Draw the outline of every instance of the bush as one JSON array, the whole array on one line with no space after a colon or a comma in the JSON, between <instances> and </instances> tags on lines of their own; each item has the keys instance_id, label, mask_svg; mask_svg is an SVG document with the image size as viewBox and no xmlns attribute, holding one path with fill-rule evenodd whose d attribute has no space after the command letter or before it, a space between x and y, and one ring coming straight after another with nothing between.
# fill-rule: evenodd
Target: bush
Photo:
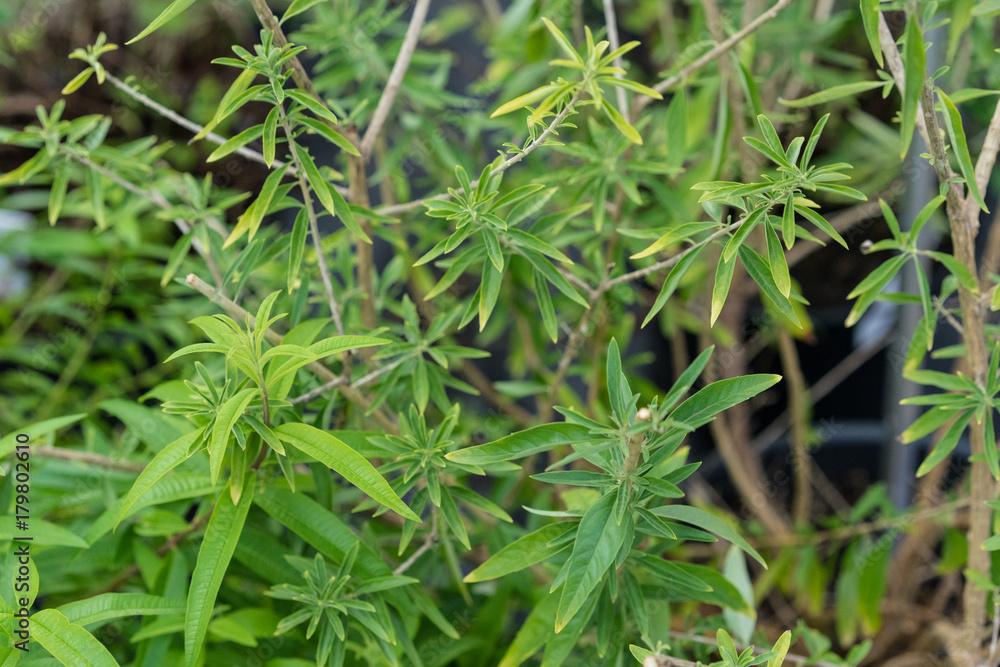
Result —
<instances>
[{"instance_id":1,"label":"bush","mask_svg":"<svg viewBox=\"0 0 1000 667\"><path fill-rule=\"evenodd\" d=\"M994 522L1000 468L994 430L1000 345L987 315L1000 304L994 276L1000 227L990 227L984 255L974 245L1000 137L1000 106L985 129L997 66L990 50L994 3L862 3L834 13L833 3L591 3L527 0L449 4L295 0L277 17L263 0L250 0L261 29L253 38L241 16L226 24L237 44L210 69L146 79L123 75L125 48L151 68L157 51L195 40L205 9L178 0L128 18L144 26L121 48L103 33L69 55L78 70L34 121L0 130L12 165L0 179L6 208L38 213L37 226L5 235L4 255L29 262L30 287L3 305L3 426L5 527L4 664L133 665L613 665L883 664L898 652L972 666L996 652ZM897 508L881 483L856 491L830 482L812 459L825 438L812 417L822 386L804 372L799 349L828 337L806 297L825 278L800 262L832 239L819 257L849 266L853 282L836 296L851 327L878 301L916 312L914 328L834 361L834 376L893 344L895 373L922 387L903 403L927 407L899 438L931 445L919 468L899 465L893 474L923 478L911 509ZM12 32L8 63L45 46L45 10ZM732 485L714 490L699 469L700 457L719 458ZM785 461L762 454L759 442L788 428ZM968 486L955 483L963 439L969 442ZM931 167L940 187L915 191L922 165ZM900 208L901 178L920 205ZM947 228L951 247L929 237ZM482 60L470 85L456 83ZM198 53L223 46L202 37Z\"/></svg>"}]
</instances>

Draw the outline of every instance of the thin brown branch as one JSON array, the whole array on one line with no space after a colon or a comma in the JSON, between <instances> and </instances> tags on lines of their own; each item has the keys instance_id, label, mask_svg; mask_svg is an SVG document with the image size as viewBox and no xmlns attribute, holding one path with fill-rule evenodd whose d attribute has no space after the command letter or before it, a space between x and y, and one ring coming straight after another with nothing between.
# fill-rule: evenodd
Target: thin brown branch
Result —
<instances>
[{"instance_id":1,"label":"thin brown branch","mask_svg":"<svg viewBox=\"0 0 1000 667\"><path fill-rule=\"evenodd\" d=\"M792 438L791 436L792 465L795 482L795 493L793 503L793 518L796 523L803 524L808 523L810 516L812 490L810 456L808 450L808 420L809 416L808 391L795 342L790 333L782 327L777 332L779 353L781 360L784 378L788 385L788 411L791 416Z\"/></svg>"},{"instance_id":2,"label":"thin brown branch","mask_svg":"<svg viewBox=\"0 0 1000 667\"><path fill-rule=\"evenodd\" d=\"M620 44L614 5L614 0L603 0L603 7L609 45L609 50L613 52L619 48ZM626 118L630 117L628 99L625 89L616 86L615 89L617 101L620 113ZM623 69L623 60L621 56L617 56L613 63L616 68ZM623 78L623 74L615 73L615 78Z\"/></svg>"},{"instance_id":3,"label":"thin brown branch","mask_svg":"<svg viewBox=\"0 0 1000 667\"><path fill-rule=\"evenodd\" d=\"M360 145L360 151L365 161L367 161L387 119L408 68L420 36L430 4L430 0L417 0L400 50L389 76L386 86L373 114L371 121Z\"/></svg>"},{"instance_id":4,"label":"thin brown branch","mask_svg":"<svg viewBox=\"0 0 1000 667\"><path fill-rule=\"evenodd\" d=\"M192 121L150 98L108 72L107 79L117 88L145 106L167 119L197 135L204 131L204 127ZM234 152L252 161L266 165L266 161L261 153L245 147L241 147ZM227 139L213 132L208 132L203 138L217 145L225 143ZM271 165L275 168L283 166L283 162L276 160Z\"/></svg>"},{"instance_id":5,"label":"thin brown branch","mask_svg":"<svg viewBox=\"0 0 1000 667\"><path fill-rule=\"evenodd\" d=\"M675 74L654 85L653 89L661 94L681 82L691 74L728 51L745 38L773 19L784 9L796 0L779 0L776 4L749 23L736 33L687 66L683 68ZM632 116L634 120L643 108L653 100L653 98L642 96L635 100Z\"/></svg>"},{"instance_id":6,"label":"thin brown branch","mask_svg":"<svg viewBox=\"0 0 1000 667\"><path fill-rule=\"evenodd\" d=\"M261 24L265 29L272 32L274 36L274 44L282 48L289 43L277 19L267 4L266 0L249 0L251 5ZM301 62L297 56L292 58L288 64L292 72L292 77L297 87L304 90L320 104L326 107L326 103L322 99ZM342 133L343 129L337 124L324 119L323 122L332 128Z\"/></svg>"},{"instance_id":7,"label":"thin brown branch","mask_svg":"<svg viewBox=\"0 0 1000 667\"><path fill-rule=\"evenodd\" d=\"M526 427L531 426L534 420L531 413L506 396L497 391L488 377L469 359L464 359L460 370L466 379L492 404L511 417L522 426Z\"/></svg>"},{"instance_id":8,"label":"thin brown branch","mask_svg":"<svg viewBox=\"0 0 1000 667\"><path fill-rule=\"evenodd\" d=\"M125 462L95 453L57 447L41 446L34 449L35 455L44 459L55 459L82 463L108 469L130 472L141 472L145 469L145 465Z\"/></svg>"}]
</instances>

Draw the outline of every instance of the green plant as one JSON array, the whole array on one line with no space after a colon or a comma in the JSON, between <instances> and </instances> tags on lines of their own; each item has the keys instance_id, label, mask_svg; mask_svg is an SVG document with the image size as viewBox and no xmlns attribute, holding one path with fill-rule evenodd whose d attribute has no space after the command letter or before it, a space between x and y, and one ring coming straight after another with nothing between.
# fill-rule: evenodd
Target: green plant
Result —
<instances>
[{"instance_id":1,"label":"green plant","mask_svg":"<svg viewBox=\"0 0 1000 667\"><path fill-rule=\"evenodd\" d=\"M0 492L11 524L0 538L33 537L27 564L11 550L0 562L25 589L2 587L3 664L127 665L424 665L697 664L729 666L876 662L897 645L888 572L924 572L911 559L916 532L894 556L895 537L969 505L969 534L952 525L930 541L941 580L965 572L961 639L948 649L955 664L978 664L989 594L995 594L993 514L1000 475L993 423L1000 352L985 306L1000 307L991 263L972 251L1000 127L991 123L974 166L962 113L996 92L959 87L945 95L946 68L927 76L926 35L937 19L938 3L862 3L823 22L829 3L779 2L741 24L737 4L705 0L677 13L661 2L603 3L604 25L592 32L584 3L519 1L481 24L491 64L470 91L499 98L491 104L446 88L451 61L440 46L497 3L458 3L433 14L424 0L407 9L380 2L294 0L279 19L263 0L250 0L261 28L258 40L215 59L213 95L189 120L115 72L121 50L102 33L69 56L85 65L36 125L0 130L0 140L22 151L19 165L0 176L7 206L42 212L44 226L5 238L5 252L35 260L36 283L16 313L5 304L1 375L19 395L0 406L0 453L11 458ZM794 264L830 239L849 250L858 236L835 210L883 216L889 236L863 246L866 253L895 252L855 286L847 325L854 325L877 300L923 307L901 375L938 391L905 401L931 408L901 434L907 443L940 433L917 475L933 482L967 430L973 450L970 492L939 507L896 508L878 484L827 512L812 491L823 480L810 458L820 439L795 343L818 331ZM905 229L894 214L884 173L896 174L899 143L889 124L855 109L855 97L878 89L901 92L902 154L920 130L942 188ZM75 113L72 100L97 84L163 115L194 135L194 147L126 135L117 116ZM755 409L783 397L789 405L791 478L775 486L751 440ZM951 1L948 58L979 78L997 69L981 52L992 6ZM731 508L703 482L694 448L710 433L738 500ZM636 331L648 325L670 343L672 378L646 378ZM176 0L151 17L127 46L136 50L191 16L190 0ZM876 81L844 82L867 66L838 25L864 33L881 70ZM207 170L247 163L262 169L250 194ZM944 204L953 250L928 249L927 233ZM920 367L930 352L965 361L954 374ZM934 348L939 317L960 331L961 345ZM883 291L912 262L917 294ZM31 607L30 636L44 651L22 654L18 632ZM882 11L905 17L901 56ZM617 21L645 39L619 44ZM777 361L752 360L754 351L774 345ZM85 313L71 306L74 294L94 302ZM476 361L492 356L502 367L486 373ZM75 325L43 354L65 320ZM14 523L24 507L33 508L25 529ZM941 264L939 294L927 261Z\"/></svg>"}]
</instances>

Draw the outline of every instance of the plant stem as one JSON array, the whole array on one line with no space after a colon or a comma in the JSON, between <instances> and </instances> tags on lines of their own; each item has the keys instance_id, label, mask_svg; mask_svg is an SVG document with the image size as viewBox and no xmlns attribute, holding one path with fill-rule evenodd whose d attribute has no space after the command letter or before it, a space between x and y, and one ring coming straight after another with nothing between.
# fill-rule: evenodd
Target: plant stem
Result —
<instances>
[{"instance_id":1,"label":"plant stem","mask_svg":"<svg viewBox=\"0 0 1000 667\"><path fill-rule=\"evenodd\" d=\"M339 335L344 335L344 329L339 306L333 288L322 245L322 238L319 231L316 213L313 207L308 180L305 175L305 171L295 151L294 137L289 124L282 105L278 106L283 129L289 143L289 149L297 169L298 180L309 222L310 230L317 257L317 263L334 324Z\"/></svg>"},{"instance_id":2,"label":"plant stem","mask_svg":"<svg viewBox=\"0 0 1000 667\"><path fill-rule=\"evenodd\" d=\"M688 76L726 52L755 31L774 18L784 9L796 0L779 0L776 4L745 26L739 31L675 74L654 85L653 89L660 93L667 91L682 81ZM632 113L633 120L638 117L639 112L654 99L650 97L641 96L636 98Z\"/></svg>"},{"instance_id":3,"label":"plant stem","mask_svg":"<svg viewBox=\"0 0 1000 667\"><path fill-rule=\"evenodd\" d=\"M928 147L934 159L934 167L942 187L947 183L946 206L955 256L975 277L978 273L974 250L975 238L978 227L978 209L973 209L975 218L969 217L961 186L951 180L952 174L938 125L931 88L926 84L921 92L921 111L930 141ZM982 460L972 463L970 496L971 500L968 539L969 549L968 568L989 577L991 566L990 553L978 547L991 535L992 510L985 503L996 498L996 484L988 467ZM959 285L959 293L967 366L976 385L985 388L989 359L985 348L983 306L978 295ZM979 635L986 621L986 594L971 579L967 579L964 592L964 623L962 645L967 647L969 664L976 664L980 658ZM985 443L985 431L972 425L969 430L972 457L983 457L987 446L995 447L996 443ZM987 417L993 419L991 410Z\"/></svg>"},{"instance_id":4,"label":"plant stem","mask_svg":"<svg viewBox=\"0 0 1000 667\"><path fill-rule=\"evenodd\" d=\"M274 44L279 47L284 47L289 43L277 19L267 4L266 0L249 0L252 7L263 27L274 34ZM292 77L297 87L303 89L321 105L326 106L298 57L294 56L288 64L292 71ZM320 120L338 132L343 133L343 129L339 124L331 122L325 119Z\"/></svg>"},{"instance_id":5,"label":"plant stem","mask_svg":"<svg viewBox=\"0 0 1000 667\"><path fill-rule=\"evenodd\" d=\"M781 358L784 379L788 382L788 408L791 424L791 448L793 452L792 465L795 478L795 494L793 504L793 520L799 524L807 524L809 520L812 491L811 484L811 464L808 449L808 421L809 412L808 399L809 393L802 370L794 339L788 331L780 327L777 332L779 352Z\"/></svg>"},{"instance_id":6,"label":"plant stem","mask_svg":"<svg viewBox=\"0 0 1000 667\"><path fill-rule=\"evenodd\" d=\"M609 44L609 50L613 52L619 48L620 44L616 18L614 7L614 0L603 0L603 6ZM626 118L630 117L627 94L624 89L616 86L615 89L619 112ZM616 68L623 69L623 60L621 56L617 56L613 63ZM615 78L623 78L622 73L615 73Z\"/></svg>"},{"instance_id":7,"label":"plant stem","mask_svg":"<svg viewBox=\"0 0 1000 667\"><path fill-rule=\"evenodd\" d=\"M360 144L360 151L365 162L370 156L375 142L383 128L408 68L418 41L421 29L425 21L431 0L417 0L399 53L394 64L382 95L377 105L367 130Z\"/></svg>"}]
</instances>

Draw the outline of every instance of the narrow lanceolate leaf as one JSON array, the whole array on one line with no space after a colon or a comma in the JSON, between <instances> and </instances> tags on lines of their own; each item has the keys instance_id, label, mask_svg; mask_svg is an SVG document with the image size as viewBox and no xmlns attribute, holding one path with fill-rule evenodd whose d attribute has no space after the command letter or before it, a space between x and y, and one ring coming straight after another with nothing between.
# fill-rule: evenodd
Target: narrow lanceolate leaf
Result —
<instances>
[{"instance_id":1,"label":"narrow lanceolate leaf","mask_svg":"<svg viewBox=\"0 0 1000 667\"><path fill-rule=\"evenodd\" d=\"M779 102L787 107L798 108L820 105L841 98L856 95L885 85L885 81L865 81L839 85L827 89L796 100L789 100L779 97Z\"/></svg>"},{"instance_id":2,"label":"narrow lanceolate leaf","mask_svg":"<svg viewBox=\"0 0 1000 667\"><path fill-rule=\"evenodd\" d=\"M538 303L543 325L547 334L554 344L558 339L558 322L548 285L540 272L533 270L533 287Z\"/></svg>"},{"instance_id":3,"label":"narrow lanceolate leaf","mask_svg":"<svg viewBox=\"0 0 1000 667\"><path fill-rule=\"evenodd\" d=\"M193 240L193 230L183 235L174 246L168 258L162 278L160 283L162 288L166 286L180 267L181 264L188 254Z\"/></svg>"},{"instance_id":4,"label":"narrow lanceolate leaf","mask_svg":"<svg viewBox=\"0 0 1000 667\"><path fill-rule=\"evenodd\" d=\"M739 250L740 258L749 275L760 287L762 292L787 319L796 327L801 327L802 323L787 297L780 292L773 278L773 272L768 263L762 256L748 246L741 246ZM781 260L785 259L778 249Z\"/></svg>"},{"instance_id":5,"label":"narrow lanceolate leaf","mask_svg":"<svg viewBox=\"0 0 1000 667\"><path fill-rule=\"evenodd\" d=\"M615 414L623 424L627 421L626 409L631 401L632 393L622 369L622 363L617 342L613 337L608 350L606 369L606 378L610 403Z\"/></svg>"},{"instance_id":6,"label":"narrow lanceolate leaf","mask_svg":"<svg viewBox=\"0 0 1000 667\"><path fill-rule=\"evenodd\" d=\"M720 314L727 297L733 276L735 267L735 258L731 258L728 262L724 261L720 261L717 267L715 282L712 295L710 324L712 327Z\"/></svg>"},{"instance_id":7,"label":"narrow lanceolate leaf","mask_svg":"<svg viewBox=\"0 0 1000 667\"><path fill-rule=\"evenodd\" d=\"M223 245L225 249L244 235L244 233L248 233L248 240L252 240L256 233L263 219L282 180L290 165L286 163L270 174L263 184L260 194L253 204L246 210Z\"/></svg>"},{"instance_id":8,"label":"narrow lanceolate leaf","mask_svg":"<svg viewBox=\"0 0 1000 667\"><path fill-rule=\"evenodd\" d=\"M270 169L275 156L277 127L280 106L276 106L268 113L263 126L263 148L262 152L265 164Z\"/></svg>"},{"instance_id":9,"label":"narrow lanceolate leaf","mask_svg":"<svg viewBox=\"0 0 1000 667\"><path fill-rule=\"evenodd\" d=\"M543 561L567 548L571 542L561 540L556 544L552 544L578 526L576 522L566 521L545 526L520 538L502 549L465 577L464 581L471 583L492 580L520 570Z\"/></svg>"},{"instance_id":10,"label":"narrow lanceolate leaf","mask_svg":"<svg viewBox=\"0 0 1000 667\"><path fill-rule=\"evenodd\" d=\"M308 210L303 206L297 215L294 223L289 246L289 260L287 274L287 290L290 295L297 284L305 251L308 228Z\"/></svg>"},{"instance_id":11,"label":"narrow lanceolate leaf","mask_svg":"<svg viewBox=\"0 0 1000 667\"><path fill-rule=\"evenodd\" d=\"M309 185L326 211L332 216L338 216L349 230L370 244L372 240L364 233L343 197L323 177L306 149L298 145L294 145L295 153L302 165Z\"/></svg>"},{"instance_id":12,"label":"narrow lanceolate leaf","mask_svg":"<svg viewBox=\"0 0 1000 667\"><path fill-rule=\"evenodd\" d=\"M229 443L233 427L237 422L250 402L259 391L255 386L243 390L228 399L220 408L212 429L208 447L208 451L210 459L210 474L213 484L217 482L220 473L227 444Z\"/></svg>"},{"instance_id":13,"label":"narrow lanceolate leaf","mask_svg":"<svg viewBox=\"0 0 1000 667\"><path fill-rule=\"evenodd\" d=\"M185 654L185 665L189 667L196 663L206 635L218 592L242 531L254 494L256 475L248 475L245 480L238 504L231 503L226 492L217 500L200 547L189 590L186 613L184 638Z\"/></svg>"},{"instance_id":14,"label":"narrow lanceolate leaf","mask_svg":"<svg viewBox=\"0 0 1000 667\"><path fill-rule=\"evenodd\" d=\"M884 67L883 55L882 54L878 32L879 18L879 4L880 0L861 0L860 5L863 24L866 36L875 58L878 63L879 67ZM770 663L767 667L772 667ZM781 665L780 660L777 664Z\"/></svg>"},{"instance_id":15,"label":"narrow lanceolate leaf","mask_svg":"<svg viewBox=\"0 0 1000 667\"><path fill-rule=\"evenodd\" d=\"M675 421L684 423L693 428L697 428L711 421L715 415L732 406L747 400L776 384L782 376L769 374L756 374L721 380L711 383L683 402L671 413L670 418Z\"/></svg>"},{"instance_id":16,"label":"narrow lanceolate leaf","mask_svg":"<svg viewBox=\"0 0 1000 667\"><path fill-rule=\"evenodd\" d=\"M976 181L975 171L970 155L966 137L962 123L961 115L953 102L940 88L936 90L944 106L945 112L944 117L952 148L956 155L962 175L965 179L970 194L983 211L988 211Z\"/></svg>"},{"instance_id":17,"label":"narrow lanceolate leaf","mask_svg":"<svg viewBox=\"0 0 1000 667\"><path fill-rule=\"evenodd\" d=\"M620 524L615 521L613 509L619 490L603 495L587 512L581 520L570 558L564 565L566 573L555 621L555 629L558 634L582 607L609 569L613 568L616 557L628 532L628 522L624 521Z\"/></svg>"},{"instance_id":18,"label":"narrow lanceolate leaf","mask_svg":"<svg viewBox=\"0 0 1000 667\"><path fill-rule=\"evenodd\" d=\"M790 293L790 289L791 285L789 272L786 260L777 234L771 225L765 223L766 235L766 242L768 254L768 262L774 282L782 296L787 299Z\"/></svg>"},{"instance_id":19,"label":"narrow lanceolate leaf","mask_svg":"<svg viewBox=\"0 0 1000 667\"><path fill-rule=\"evenodd\" d=\"M767 667L782 667L791 644L791 632L786 630L779 638L771 651L776 655L767 661ZM875 1L877 6L877 0Z\"/></svg>"},{"instance_id":20,"label":"narrow lanceolate leaf","mask_svg":"<svg viewBox=\"0 0 1000 667\"><path fill-rule=\"evenodd\" d=\"M547 85L539 88L524 95L518 97L502 105L493 112L490 117L492 118L512 112L541 100L558 89L559 85Z\"/></svg>"},{"instance_id":21,"label":"narrow lanceolate leaf","mask_svg":"<svg viewBox=\"0 0 1000 667\"><path fill-rule=\"evenodd\" d=\"M68 187L70 166L70 160L65 160L59 166L54 176L50 192L48 208L48 218L50 225L54 225L59 217Z\"/></svg>"},{"instance_id":22,"label":"narrow lanceolate leaf","mask_svg":"<svg viewBox=\"0 0 1000 667\"><path fill-rule=\"evenodd\" d=\"M663 307L676 290L689 269L693 266L706 245L700 245L692 248L673 266L665 279L660 292L649 312L644 319L642 326L645 327L648 323Z\"/></svg>"},{"instance_id":23,"label":"narrow lanceolate leaf","mask_svg":"<svg viewBox=\"0 0 1000 667\"><path fill-rule=\"evenodd\" d=\"M937 465L949 457L957 445L966 427L972 419L973 411L969 410L961 415L956 419L937 443L934 448L917 470L917 477L922 477L931 471Z\"/></svg>"},{"instance_id":24,"label":"narrow lanceolate leaf","mask_svg":"<svg viewBox=\"0 0 1000 667\"><path fill-rule=\"evenodd\" d=\"M534 454L546 451L560 445L585 442L593 438L587 428L570 423L555 423L538 426L512 434L493 442L452 452L446 455L446 458L457 463L477 465L485 465L516 460Z\"/></svg>"},{"instance_id":25,"label":"narrow lanceolate leaf","mask_svg":"<svg viewBox=\"0 0 1000 667\"><path fill-rule=\"evenodd\" d=\"M926 56L923 35L919 24L917 14L909 14L905 32L905 38L906 42L904 50L905 73L902 109L901 132L902 142L900 154L901 160L906 154L910 145L916 124L916 118L922 89L925 84L926 68Z\"/></svg>"},{"instance_id":26,"label":"narrow lanceolate leaf","mask_svg":"<svg viewBox=\"0 0 1000 667\"><path fill-rule=\"evenodd\" d=\"M0 439L0 457L4 457L15 449L18 435L27 435L31 440L55 431L77 422L86 417L87 413L79 413L45 420L17 430L13 430Z\"/></svg>"},{"instance_id":27,"label":"narrow lanceolate leaf","mask_svg":"<svg viewBox=\"0 0 1000 667\"><path fill-rule=\"evenodd\" d=\"M126 45L129 45L144 38L180 14L193 4L195 0L176 0L165 9L138 35L127 42Z\"/></svg>"},{"instance_id":28,"label":"narrow lanceolate leaf","mask_svg":"<svg viewBox=\"0 0 1000 667\"><path fill-rule=\"evenodd\" d=\"M301 423L286 423L273 430L281 440L334 470L373 499L406 518L419 522L419 517L412 512L368 461L345 443L328 433L309 425Z\"/></svg>"},{"instance_id":29,"label":"narrow lanceolate leaf","mask_svg":"<svg viewBox=\"0 0 1000 667\"><path fill-rule=\"evenodd\" d=\"M682 521L713 533L727 540L756 560L766 569L767 564L757 551L735 530L727 523L721 519L705 511L695 507L683 505L669 505L651 509L653 513L664 518Z\"/></svg>"},{"instance_id":30,"label":"narrow lanceolate leaf","mask_svg":"<svg viewBox=\"0 0 1000 667\"><path fill-rule=\"evenodd\" d=\"M118 667L118 663L104 645L80 625L69 622L65 615L54 609L45 609L31 616L30 627L32 638L62 664L74 667Z\"/></svg>"},{"instance_id":31,"label":"narrow lanceolate leaf","mask_svg":"<svg viewBox=\"0 0 1000 667\"><path fill-rule=\"evenodd\" d=\"M63 613L69 622L84 625L127 616L147 615L180 614L185 613L186 605L184 599L170 599L155 595L132 593L106 593L61 605L57 610Z\"/></svg>"},{"instance_id":32,"label":"narrow lanceolate leaf","mask_svg":"<svg viewBox=\"0 0 1000 667\"><path fill-rule=\"evenodd\" d=\"M124 500L119 513L115 526L128 514L129 510L154 484L171 470L188 458L190 446L202 436L205 429L200 428L182 436L168 445L156 455L137 478Z\"/></svg>"}]
</instances>

